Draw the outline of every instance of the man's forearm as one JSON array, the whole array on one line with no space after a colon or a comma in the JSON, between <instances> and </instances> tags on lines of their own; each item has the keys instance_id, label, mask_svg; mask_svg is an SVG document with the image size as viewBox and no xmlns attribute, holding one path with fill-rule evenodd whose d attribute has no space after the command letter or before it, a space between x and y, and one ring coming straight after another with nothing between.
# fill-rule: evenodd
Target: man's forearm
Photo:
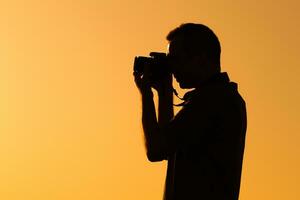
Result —
<instances>
[{"instance_id":1,"label":"man's forearm","mask_svg":"<svg viewBox=\"0 0 300 200\"><path fill-rule=\"evenodd\" d=\"M150 91L144 92L142 95L142 121L143 129L147 151L151 150L151 148L156 148L155 146L156 142L155 142L158 138L158 134L159 128L156 116L155 105L153 99L153 94L151 90Z\"/></svg>"},{"instance_id":2,"label":"man's forearm","mask_svg":"<svg viewBox=\"0 0 300 200\"><path fill-rule=\"evenodd\" d=\"M168 124L173 117L173 94L172 90L168 90L163 92L160 91L158 94L159 98L159 113L158 115L159 119L157 122L155 105L153 99L153 94L151 90L142 93L142 119L143 129L148 159L151 161L158 161L162 160L166 150L165 137L164 133L161 131L167 123Z\"/></svg>"},{"instance_id":3,"label":"man's forearm","mask_svg":"<svg viewBox=\"0 0 300 200\"><path fill-rule=\"evenodd\" d=\"M173 108L173 93L171 89L170 90L160 91L158 93L159 102L158 103L158 122L156 116L156 111L154 102L153 98L153 94L151 90L147 91L142 94L142 118L143 130L145 138L145 142L147 150L147 152L158 152L165 147L162 146L165 145L163 139L163 134L160 130L166 125L170 122L174 115Z\"/></svg>"}]
</instances>

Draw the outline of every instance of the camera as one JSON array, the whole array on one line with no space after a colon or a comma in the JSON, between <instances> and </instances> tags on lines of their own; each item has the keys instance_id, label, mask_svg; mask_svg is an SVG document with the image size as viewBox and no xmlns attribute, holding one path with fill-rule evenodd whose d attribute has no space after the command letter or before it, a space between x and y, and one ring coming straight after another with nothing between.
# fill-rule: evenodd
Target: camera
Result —
<instances>
[{"instance_id":1,"label":"camera","mask_svg":"<svg viewBox=\"0 0 300 200\"><path fill-rule=\"evenodd\" d=\"M167 59L167 55L164 53L156 52L152 52L148 55L150 55L150 57L139 56L135 57L134 64L134 72L135 72L142 75L144 72L145 65L149 65L150 75L150 79L154 81L157 80L158 80L170 73L171 73L170 67L168 65Z\"/></svg>"}]
</instances>

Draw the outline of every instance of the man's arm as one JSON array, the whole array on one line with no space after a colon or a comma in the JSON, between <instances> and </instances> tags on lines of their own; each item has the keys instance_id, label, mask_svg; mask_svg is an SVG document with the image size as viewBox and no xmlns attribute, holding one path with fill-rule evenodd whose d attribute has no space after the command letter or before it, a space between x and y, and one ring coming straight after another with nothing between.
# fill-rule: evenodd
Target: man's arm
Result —
<instances>
[{"instance_id":1,"label":"man's arm","mask_svg":"<svg viewBox=\"0 0 300 200\"><path fill-rule=\"evenodd\" d=\"M172 81L172 76L170 75L163 80L156 84L152 85L158 92L159 101L158 110L158 121L156 117L155 105L153 99L153 95L147 76L140 77L139 75L135 74L135 81L140 91L142 99L142 122L144 135L147 154L148 159L153 162L157 161L161 161L167 158L168 150L168 143L165 128L174 116L173 111L173 104Z\"/></svg>"},{"instance_id":2,"label":"man's arm","mask_svg":"<svg viewBox=\"0 0 300 200\"><path fill-rule=\"evenodd\" d=\"M159 127L156 116L155 105L153 99L153 94L151 90L150 88L149 91L146 91L142 92L142 121L144 136L147 154L148 160L152 162L156 161L158 159L154 157L154 152L158 152L160 148L160 144L159 144L161 140L160 138Z\"/></svg>"},{"instance_id":3,"label":"man's arm","mask_svg":"<svg viewBox=\"0 0 300 200\"><path fill-rule=\"evenodd\" d=\"M148 159L153 162L160 161L166 159L168 148L168 143L167 138L165 134L164 129L172 119L174 115L173 106L173 95L172 90L163 90L158 91L158 96L159 100L158 107L158 122L156 118L155 105L153 99L153 94L151 90L149 90L142 93L142 121L147 154Z\"/></svg>"}]
</instances>

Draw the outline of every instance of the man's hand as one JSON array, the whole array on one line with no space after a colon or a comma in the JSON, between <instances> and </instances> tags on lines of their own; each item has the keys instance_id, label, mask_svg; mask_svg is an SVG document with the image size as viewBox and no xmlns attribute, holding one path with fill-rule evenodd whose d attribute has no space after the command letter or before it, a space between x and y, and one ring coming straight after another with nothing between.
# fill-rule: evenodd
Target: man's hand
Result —
<instances>
[{"instance_id":1,"label":"man's hand","mask_svg":"<svg viewBox=\"0 0 300 200\"><path fill-rule=\"evenodd\" d=\"M158 94L162 94L166 92L167 91L172 91L172 73L168 74L160 80L154 81L150 79L151 74L150 72L149 65L145 65L144 68L144 72L142 75L135 72L134 71L135 82L141 94L145 94L146 93L151 92L151 87L155 89L158 93Z\"/></svg>"},{"instance_id":2,"label":"man's hand","mask_svg":"<svg viewBox=\"0 0 300 200\"><path fill-rule=\"evenodd\" d=\"M149 72L147 71L148 69L148 67L145 67L145 70L143 74L141 74L137 72L135 72L133 73L135 82L136 85L142 95L146 93L152 92L151 89L149 76L150 76Z\"/></svg>"}]
</instances>

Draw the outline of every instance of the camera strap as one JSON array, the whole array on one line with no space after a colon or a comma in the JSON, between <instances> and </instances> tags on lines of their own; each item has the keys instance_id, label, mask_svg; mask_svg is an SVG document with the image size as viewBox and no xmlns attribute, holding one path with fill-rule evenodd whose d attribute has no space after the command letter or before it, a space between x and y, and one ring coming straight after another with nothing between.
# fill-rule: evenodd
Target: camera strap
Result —
<instances>
[{"instance_id":1,"label":"camera strap","mask_svg":"<svg viewBox=\"0 0 300 200\"><path fill-rule=\"evenodd\" d=\"M186 103L184 98L179 97L178 93L175 88L173 88L173 92L177 97L178 98L184 102L177 104L172 104L175 106L182 106Z\"/></svg>"}]
</instances>

